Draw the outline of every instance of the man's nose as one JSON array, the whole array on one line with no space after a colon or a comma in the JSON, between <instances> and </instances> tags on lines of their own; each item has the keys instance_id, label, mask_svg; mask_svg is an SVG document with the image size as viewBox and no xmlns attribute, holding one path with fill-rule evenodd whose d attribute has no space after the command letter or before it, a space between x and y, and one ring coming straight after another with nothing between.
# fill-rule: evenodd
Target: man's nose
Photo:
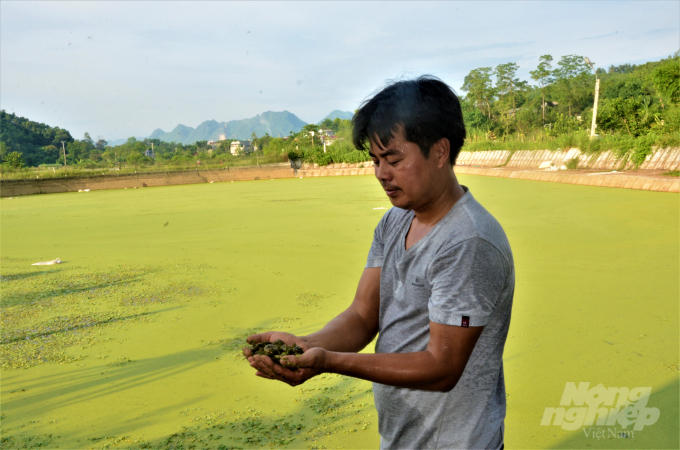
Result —
<instances>
[{"instance_id":1,"label":"man's nose","mask_svg":"<svg viewBox=\"0 0 680 450\"><path fill-rule=\"evenodd\" d=\"M380 181L389 181L391 178L391 174L386 164L377 164L379 165L374 165L376 178Z\"/></svg>"}]
</instances>

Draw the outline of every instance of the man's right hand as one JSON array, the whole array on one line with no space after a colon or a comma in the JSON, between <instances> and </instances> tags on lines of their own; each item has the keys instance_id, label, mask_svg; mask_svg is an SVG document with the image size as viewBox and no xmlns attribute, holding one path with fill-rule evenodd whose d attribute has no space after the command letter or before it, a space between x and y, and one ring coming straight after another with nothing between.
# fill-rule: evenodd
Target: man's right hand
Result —
<instances>
[{"instance_id":1,"label":"man's right hand","mask_svg":"<svg viewBox=\"0 0 680 450\"><path fill-rule=\"evenodd\" d=\"M304 338L286 332L270 331L264 333L251 335L247 338L247 342L250 344L265 342L273 342L277 340L281 340L287 345L298 345L306 352L310 347ZM252 350L244 346L243 351L244 356L250 361L253 356Z\"/></svg>"}]
</instances>

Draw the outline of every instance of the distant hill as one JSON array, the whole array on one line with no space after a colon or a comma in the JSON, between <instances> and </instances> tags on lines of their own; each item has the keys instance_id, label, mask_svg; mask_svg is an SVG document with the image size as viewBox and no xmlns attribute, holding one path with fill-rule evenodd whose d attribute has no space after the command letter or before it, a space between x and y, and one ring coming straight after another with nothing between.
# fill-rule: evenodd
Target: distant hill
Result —
<instances>
[{"instance_id":1,"label":"distant hill","mask_svg":"<svg viewBox=\"0 0 680 450\"><path fill-rule=\"evenodd\" d=\"M338 110L334 110L318 122L318 124L321 124L324 120L329 119L334 120L335 118L339 118L345 120L349 120L353 118L353 113L351 112L342 111Z\"/></svg>"},{"instance_id":2,"label":"distant hill","mask_svg":"<svg viewBox=\"0 0 680 450\"><path fill-rule=\"evenodd\" d=\"M293 114L287 111L278 112L268 111L248 119L226 121L228 139L249 139L254 131L259 137L267 133L272 137L287 136L290 131L299 132L306 123ZM214 120L209 120L200 124L196 129L183 125L177 125L171 132L166 132L161 129L155 129L149 138L156 139L167 142L175 142L185 144L192 144L197 141L210 140L218 141L220 134L224 133L225 122L218 122Z\"/></svg>"},{"instance_id":3,"label":"distant hill","mask_svg":"<svg viewBox=\"0 0 680 450\"><path fill-rule=\"evenodd\" d=\"M17 116L12 113L8 114L5 110L0 110L0 153L4 154L16 151L22 154L22 158L27 166L36 166L40 164L52 164L60 157L59 150L62 146L61 140L66 144L75 141L67 130L32 121L26 118Z\"/></svg>"},{"instance_id":4,"label":"distant hill","mask_svg":"<svg viewBox=\"0 0 680 450\"><path fill-rule=\"evenodd\" d=\"M293 114L285 110L282 112L276 112L268 111L252 118L227 122L228 138L245 139L249 138L254 130L258 136L262 136L266 133L274 137L283 136L288 136L291 131L298 133L306 123Z\"/></svg>"},{"instance_id":5,"label":"distant hill","mask_svg":"<svg viewBox=\"0 0 680 450\"><path fill-rule=\"evenodd\" d=\"M122 139L119 139L115 140L107 141L107 145L110 146L116 146L121 145L126 143L128 139L126 138ZM135 137L138 141L142 141L147 138L143 137Z\"/></svg>"}]
</instances>

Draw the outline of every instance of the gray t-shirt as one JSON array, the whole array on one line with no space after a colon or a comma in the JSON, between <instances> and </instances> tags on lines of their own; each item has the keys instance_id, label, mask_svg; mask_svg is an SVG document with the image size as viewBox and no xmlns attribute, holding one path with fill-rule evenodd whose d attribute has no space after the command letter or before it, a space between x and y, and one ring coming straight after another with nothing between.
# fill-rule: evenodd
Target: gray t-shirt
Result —
<instances>
[{"instance_id":1,"label":"gray t-shirt","mask_svg":"<svg viewBox=\"0 0 680 450\"><path fill-rule=\"evenodd\" d=\"M425 237L405 251L405 239L414 216L413 212L393 207L385 214L376 228L366 267L381 267L379 333L375 353L400 353L424 351L428 345L430 321L451 326L485 326L456 387L447 393L395 387L374 383L374 398L379 417L380 448L405 449L454 448L459 449L500 448L503 438L506 403L502 356L510 322L515 276L512 254L506 235L494 217L477 202L464 185L465 194Z\"/></svg>"}]
</instances>

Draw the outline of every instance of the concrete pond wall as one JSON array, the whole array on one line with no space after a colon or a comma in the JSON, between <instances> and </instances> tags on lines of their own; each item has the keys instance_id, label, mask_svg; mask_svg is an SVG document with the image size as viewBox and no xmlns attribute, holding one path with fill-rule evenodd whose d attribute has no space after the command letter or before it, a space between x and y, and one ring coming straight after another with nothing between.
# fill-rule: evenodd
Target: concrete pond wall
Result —
<instances>
[{"instance_id":1,"label":"concrete pond wall","mask_svg":"<svg viewBox=\"0 0 680 450\"><path fill-rule=\"evenodd\" d=\"M612 152L608 151L593 155L582 154L577 148L556 151L544 150L522 151L491 151L461 152L458 159L456 171L462 173L580 184L675 192L679 191L680 179L654 179L638 175L622 178L623 174L604 180L592 174L576 174L558 170L564 167L569 160L578 159L580 168L611 171L634 168L632 162L619 158ZM304 163L300 169L295 170L287 163L214 170L193 170L170 172L155 172L115 175L102 175L78 178L48 179L3 180L0 185L0 196L5 197L46 193L73 192L84 190L135 188L156 186L279 178L365 175L374 174L373 162L368 161L356 164L338 163L320 167L315 164ZM680 148L655 149L638 169L644 170L680 170ZM504 167L504 171L489 169L494 167ZM507 171L516 168L517 172ZM545 173L537 171L544 168Z\"/></svg>"},{"instance_id":2,"label":"concrete pond wall","mask_svg":"<svg viewBox=\"0 0 680 450\"><path fill-rule=\"evenodd\" d=\"M585 169L610 170L621 170L634 168L634 163L624 158L619 158L613 151L607 151L592 155L582 153L576 148L554 151L548 150L525 150L512 152L507 150L491 151L461 152L456 163L461 166L502 166L510 168L533 169L544 168L541 166L550 166L558 168L564 165L570 160L577 158L579 162L578 167ZM680 148L664 148L654 150L638 168L642 170L680 170Z\"/></svg>"}]
</instances>

